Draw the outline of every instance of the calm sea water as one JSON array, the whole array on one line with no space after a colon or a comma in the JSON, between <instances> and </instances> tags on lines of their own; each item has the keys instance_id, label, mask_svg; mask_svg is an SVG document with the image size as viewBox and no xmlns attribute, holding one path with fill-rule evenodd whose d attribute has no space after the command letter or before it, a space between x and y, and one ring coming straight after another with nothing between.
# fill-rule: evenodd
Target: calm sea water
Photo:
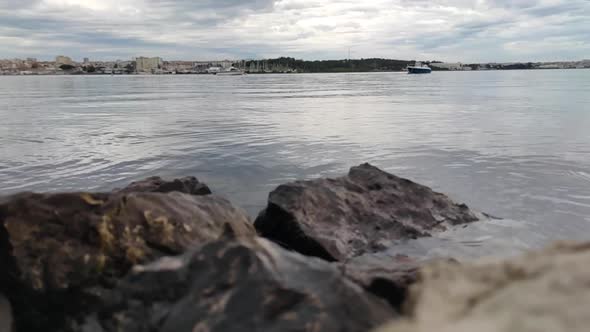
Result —
<instances>
[{"instance_id":1,"label":"calm sea water","mask_svg":"<svg viewBox=\"0 0 590 332\"><path fill-rule=\"evenodd\" d=\"M120 76L0 77L0 195L22 191L107 190L152 175L169 177L194 175L254 215L263 207L269 191L287 181L345 174L349 167L367 161L389 171L433 187L474 208L514 221L469 236L480 243L491 237L505 241L504 245L526 247L560 239L590 239L590 70L565 70L559 71L447 72L421 76L398 73L353 74L253 75L241 77L191 76Z\"/></svg>"}]
</instances>

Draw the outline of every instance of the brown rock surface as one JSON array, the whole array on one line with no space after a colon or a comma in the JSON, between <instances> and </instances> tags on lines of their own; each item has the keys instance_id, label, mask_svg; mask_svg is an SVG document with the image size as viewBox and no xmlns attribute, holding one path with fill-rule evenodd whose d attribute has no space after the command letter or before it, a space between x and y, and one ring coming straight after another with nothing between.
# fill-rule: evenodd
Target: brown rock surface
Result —
<instances>
[{"instance_id":1,"label":"brown rock surface","mask_svg":"<svg viewBox=\"0 0 590 332\"><path fill-rule=\"evenodd\" d=\"M411 239L428 236L436 232L443 231L450 226L470 223L478 220L482 216L472 212L465 204L457 204L443 194L437 193L426 187L384 172L369 164L352 168L347 176L334 179L321 179L310 181L298 181L280 186L270 194L267 207L255 221L255 226L259 234L305 255L316 256L331 261L342 261L354 257L383 250L388 242L399 239Z\"/></svg>"},{"instance_id":2,"label":"brown rock surface","mask_svg":"<svg viewBox=\"0 0 590 332\"><path fill-rule=\"evenodd\" d=\"M483 261L461 265L441 262L424 267L420 273L420 282L412 287L411 295L407 305L408 318L378 330L378 332L428 332L432 331L449 332L576 332L587 331L590 324L588 305L590 301L590 243L584 244L562 244L546 250L503 261Z\"/></svg>"},{"instance_id":3,"label":"brown rock surface","mask_svg":"<svg viewBox=\"0 0 590 332\"><path fill-rule=\"evenodd\" d=\"M98 286L107 288L118 278L125 275L133 265L147 262L163 256L181 254L192 245L218 239L227 227L238 235L253 236L255 232L244 211L234 207L226 200L212 196L193 196L176 192L167 194L158 193L100 194L79 193L59 194L22 194L3 199L0 205L0 266L4 267L0 278L0 289L13 303L18 330L37 330L41 328L48 331L63 324L63 318L90 306L94 295L89 289Z\"/></svg>"},{"instance_id":4,"label":"brown rock surface","mask_svg":"<svg viewBox=\"0 0 590 332\"><path fill-rule=\"evenodd\" d=\"M202 183L195 177L187 177L170 181L165 180L160 177L151 177L140 181L134 182L122 189L115 190L120 193L143 192L158 192L162 193L177 192L193 195L207 195L212 194L211 190L206 184Z\"/></svg>"},{"instance_id":5,"label":"brown rock surface","mask_svg":"<svg viewBox=\"0 0 590 332\"><path fill-rule=\"evenodd\" d=\"M292 332L349 332L366 331L395 316L394 310L384 301L364 291L361 287L345 278L336 266L320 259L307 257L288 251L273 243L261 238L249 238L235 239L229 238L209 243L182 256L165 258L149 265L135 268L134 273L124 280L113 294L105 298L104 310L91 315L86 325L95 327L93 331L118 331L137 332L141 331L188 332L192 331L223 332L261 331Z\"/></svg>"}]
</instances>

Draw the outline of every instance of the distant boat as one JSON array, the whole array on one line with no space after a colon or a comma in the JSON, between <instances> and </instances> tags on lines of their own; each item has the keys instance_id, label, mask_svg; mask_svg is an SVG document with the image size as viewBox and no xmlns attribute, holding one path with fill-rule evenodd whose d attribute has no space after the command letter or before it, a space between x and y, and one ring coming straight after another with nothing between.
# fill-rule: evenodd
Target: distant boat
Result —
<instances>
[{"instance_id":1,"label":"distant boat","mask_svg":"<svg viewBox=\"0 0 590 332\"><path fill-rule=\"evenodd\" d=\"M433 70L429 67L420 63L416 63L415 66L408 66L407 69L409 74L430 74L432 71Z\"/></svg>"},{"instance_id":2,"label":"distant boat","mask_svg":"<svg viewBox=\"0 0 590 332\"><path fill-rule=\"evenodd\" d=\"M241 70L234 67L230 67L230 68L226 70L222 70L215 73L215 75L220 76L237 76L244 75L244 72Z\"/></svg>"}]
</instances>

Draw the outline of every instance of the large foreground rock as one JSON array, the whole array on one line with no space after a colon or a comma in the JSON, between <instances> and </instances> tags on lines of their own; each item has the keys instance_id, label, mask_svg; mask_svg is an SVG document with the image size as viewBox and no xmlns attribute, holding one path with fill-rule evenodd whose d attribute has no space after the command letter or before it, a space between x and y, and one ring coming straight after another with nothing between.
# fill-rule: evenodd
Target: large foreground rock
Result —
<instances>
[{"instance_id":1,"label":"large foreground rock","mask_svg":"<svg viewBox=\"0 0 590 332\"><path fill-rule=\"evenodd\" d=\"M135 268L133 274L123 281L113 293L105 295L104 310L90 316L85 326L84 332L114 331L211 332L273 331L280 332L296 331L301 332L349 332L366 331L395 316L393 309L384 301L372 295L344 277L338 267L320 259L306 257L294 252L289 252L277 245L261 238L239 239L228 238L207 244L183 256L174 258L164 258L150 265Z\"/></svg>"},{"instance_id":2,"label":"large foreground rock","mask_svg":"<svg viewBox=\"0 0 590 332\"><path fill-rule=\"evenodd\" d=\"M5 294L13 304L17 326L20 331L37 330L51 331L64 325L64 317L75 317L81 311L91 308L95 297L93 287L109 288L118 278L124 276L134 264L146 263L163 256L181 254L193 245L218 239L227 227L238 235L253 236L255 232L245 212L232 206L228 201L214 196L193 196L174 192L169 194L155 193L127 193L98 194L81 193L59 194L22 194L3 199L0 203L0 292Z\"/></svg>"},{"instance_id":3,"label":"large foreground rock","mask_svg":"<svg viewBox=\"0 0 590 332\"><path fill-rule=\"evenodd\" d=\"M379 332L428 332L432 331L449 332L577 332L588 331L590 324L589 308L590 304L590 243L585 244L565 244L543 251L507 261L474 263L462 265L449 263L439 263L425 267L421 272L420 282L413 287L407 306L409 318L379 330Z\"/></svg>"},{"instance_id":4,"label":"large foreground rock","mask_svg":"<svg viewBox=\"0 0 590 332\"><path fill-rule=\"evenodd\" d=\"M255 221L255 227L261 235L306 255L316 256L331 261L341 261L367 253L377 252L384 249L389 242L393 240L423 237L445 230L450 226L465 224L476 221L480 218L464 204L457 204L443 194L437 193L426 187L384 172L369 164L352 168L347 176L335 179L321 179L310 181L298 181L280 186L269 195L268 205Z\"/></svg>"}]
</instances>

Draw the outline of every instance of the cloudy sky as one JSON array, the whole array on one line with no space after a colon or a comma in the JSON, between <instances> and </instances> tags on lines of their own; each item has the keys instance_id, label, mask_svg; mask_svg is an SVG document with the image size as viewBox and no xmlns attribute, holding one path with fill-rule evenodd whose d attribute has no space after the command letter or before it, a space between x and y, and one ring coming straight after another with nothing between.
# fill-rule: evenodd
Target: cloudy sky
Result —
<instances>
[{"instance_id":1,"label":"cloudy sky","mask_svg":"<svg viewBox=\"0 0 590 332\"><path fill-rule=\"evenodd\" d=\"M567 60L590 58L590 0L363 0L81 0L0 0L0 58L25 57L51 58L61 53L80 59L88 56L92 59L127 59L138 55L161 56L167 59L184 59L261 58L287 56L308 59L346 59L350 48L352 58L372 57L473 62L496 61L532 61Z\"/></svg>"}]
</instances>

